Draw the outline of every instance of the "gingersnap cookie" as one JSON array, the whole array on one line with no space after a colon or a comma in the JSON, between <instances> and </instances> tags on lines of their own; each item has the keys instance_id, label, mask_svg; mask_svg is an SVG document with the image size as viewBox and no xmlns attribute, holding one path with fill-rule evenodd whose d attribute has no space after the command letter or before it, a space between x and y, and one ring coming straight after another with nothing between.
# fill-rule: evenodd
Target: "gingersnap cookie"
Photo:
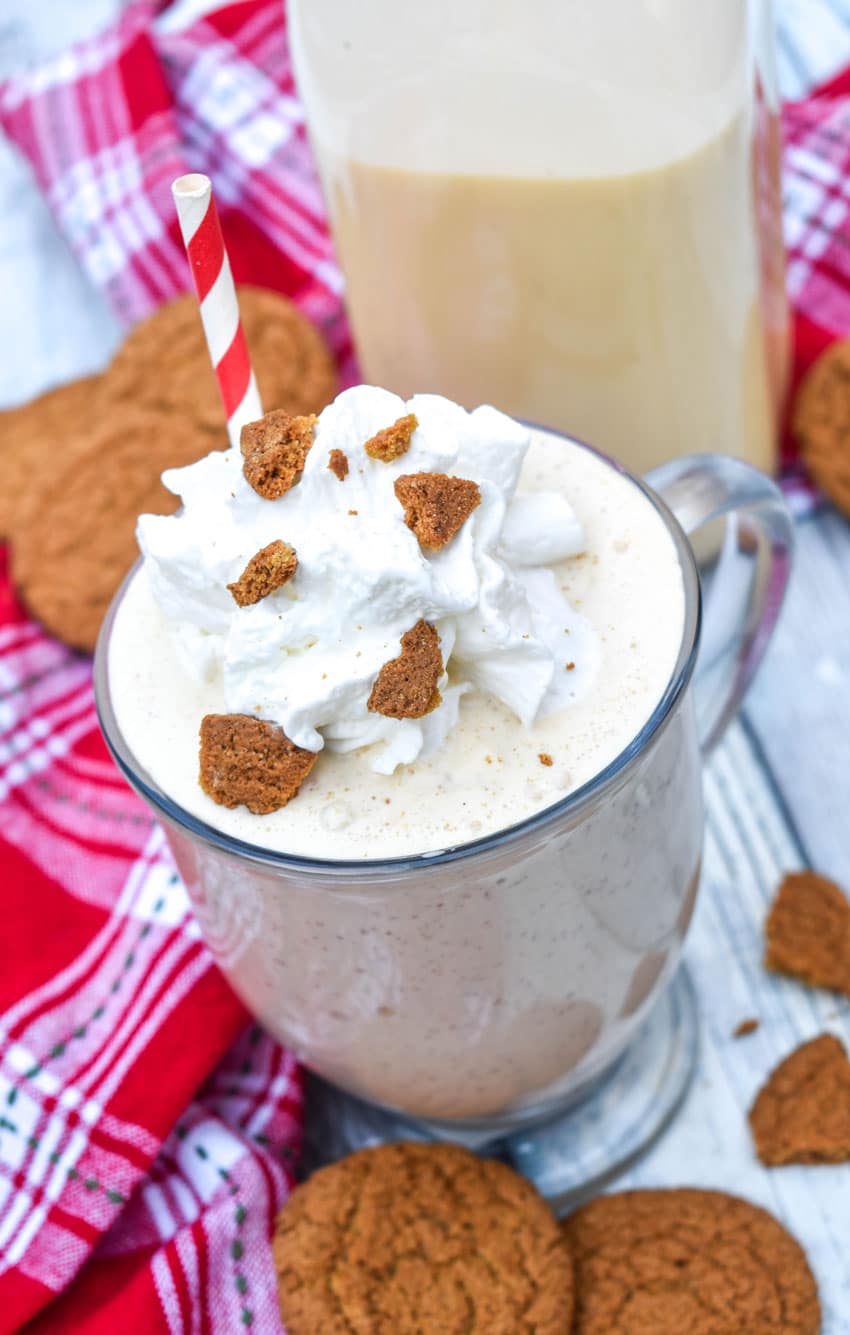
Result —
<instances>
[{"instance_id":1,"label":"gingersnap cookie","mask_svg":"<svg viewBox=\"0 0 850 1335\"><path fill-rule=\"evenodd\" d=\"M27 607L48 631L74 648L92 652L103 616L120 581L138 555L134 529L140 513L171 514L180 504L159 479L164 468L187 465L210 451L210 437L162 410L109 406L98 420L61 436L61 447L53 440L44 443L50 465L41 472L30 512L15 534L12 552L12 577Z\"/></svg>"},{"instance_id":2,"label":"gingersnap cookie","mask_svg":"<svg viewBox=\"0 0 850 1335\"><path fill-rule=\"evenodd\" d=\"M114 393L123 400L173 410L217 436L225 431L226 423L195 297L187 294L167 303L133 329L115 357L109 371ZM293 415L318 412L334 398L338 386L333 359L321 334L293 304L275 292L242 284L237 289L242 324L262 403L267 410L282 409Z\"/></svg>"},{"instance_id":3,"label":"gingersnap cookie","mask_svg":"<svg viewBox=\"0 0 850 1335\"><path fill-rule=\"evenodd\" d=\"M563 1230L572 1251L576 1278L575 1335L745 1335L816 1335L820 1330L820 1310L816 1284L803 1251L794 1238L767 1212L737 1197L708 1189L635 1190L598 1198L564 1221Z\"/></svg>"},{"instance_id":4,"label":"gingersnap cookie","mask_svg":"<svg viewBox=\"0 0 850 1335\"><path fill-rule=\"evenodd\" d=\"M820 355L806 373L796 393L792 416L792 431L798 443L803 460L814 481L844 513L850 515L850 339L843 339L833 343Z\"/></svg>"},{"instance_id":5,"label":"gingersnap cookie","mask_svg":"<svg viewBox=\"0 0 850 1335\"><path fill-rule=\"evenodd\" d=\"M103 388L103 377L90 376L52 388L34 400L0 413L0 470L3 474L0 489L0 540L12 537L16 528L26 519L29 498L37 492L37 477L55 455L75 448L85 437L77 431L90 421Z\"/></svg>"},{"instance_id":6,"label":"gingersnap cookie","mask_svg":"<svg viewBox=\"0 0 850 1335\"><path fill-rule=\"evenodd\" d=\"M850 902L836 883L810 870L789 874L783 879L768 915L765 926L766 945L765 964L770 971L788 975L812 986L829 989L850 995Z\"/></svg>"},{"instance_id":7,"label":"gingersnap cookie","mask_svg":"<svg viewBox=\"0 0 850 1335\"><path fill-rule=\"evenodd\" d=\"M748 1116L759 1159L768 1167L793 1163L836 1163L850 1160L850 1061L841 1042L832 1035L825 1034L798 1047L776 1067L755 1099Z\"/></svg>"},{"instance_id":8,"label":"gingersnap cookie","mask_svg":"<svg viewBox=\"0 0 850 1335\"><path fill-rule=\"evenodd\" d=\"M528 1182L506 1166L452 1145L401 1143L362 1150L318 1172L296 1190L277 1218L272 1242L282 1317L289 1335L350 1335L351 1331L385 1335L566 1335L572 1329L573 1281L570 1255L548 1206Z\"/></svg>"}]
</instances>

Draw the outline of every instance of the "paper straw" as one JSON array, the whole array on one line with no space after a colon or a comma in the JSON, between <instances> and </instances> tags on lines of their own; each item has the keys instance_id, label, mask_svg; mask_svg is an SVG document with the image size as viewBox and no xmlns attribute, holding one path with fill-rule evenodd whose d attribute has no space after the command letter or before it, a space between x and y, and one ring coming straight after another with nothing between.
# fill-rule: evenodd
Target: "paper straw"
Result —
<instances>
[{"instance_id":1,"label":"paper straw","mask_svg":"<svg viewBox=\"0 0 850 1335\"><path fill-rule=\"evenodd\" d=\"M172 192L200 307L201 320L224 407L231 444L238 445L241 429L245 424L262 416L262 407L240 319L237 297L210 181L206 175L191 173L178 178L172 185Z\"/></svg>"}]
</instances>

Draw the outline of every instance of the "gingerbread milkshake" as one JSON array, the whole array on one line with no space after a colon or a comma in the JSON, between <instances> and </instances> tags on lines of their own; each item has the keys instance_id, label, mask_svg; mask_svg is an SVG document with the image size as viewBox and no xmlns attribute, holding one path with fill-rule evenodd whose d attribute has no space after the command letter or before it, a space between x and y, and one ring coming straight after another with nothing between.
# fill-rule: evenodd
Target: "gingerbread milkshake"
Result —
<instances>
[{"instance_id":1,"label":"gingerbread milkshake","mask_svg":"<svg viewBox=\"0 0 850 1335\"><path fill-rule=\"evenodd\" d=\"M689 695L680 700L690 670L687 579L672 528L645 491L601 457L567 439L523 427L489 407L468 412L434 395L410 400L364 386L343 394L315 420L272 414L243 432L242 446L164 476L184 507L174 518L143 517L138 528L144 560L126 587L110 625L104 691L119 760L162 815L205 934L238 991L262 1021L320 1073L375 1101L435 1119L521 1119L574 1095L621 1051L671 969L693 906L703 834L698 749Z\"/></svg>"}]
</instances>

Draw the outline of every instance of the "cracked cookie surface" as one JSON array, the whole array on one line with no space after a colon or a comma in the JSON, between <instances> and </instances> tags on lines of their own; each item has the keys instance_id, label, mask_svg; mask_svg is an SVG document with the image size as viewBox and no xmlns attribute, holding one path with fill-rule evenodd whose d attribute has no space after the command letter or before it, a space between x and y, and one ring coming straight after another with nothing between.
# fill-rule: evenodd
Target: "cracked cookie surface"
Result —
<instances>
[{"instance_id":1,"label":"cracked cookie surface","mask_svg":"<svg viewBox=\"0 0 850 1335\"><path fill-rule=\"evenodd\" d=\"M277 1218L273 1246L282 1316L289 1335L367 1335L566 1335L571 1329L573 1302L571 1261L553 1215L533 1187L510 1168L451 1145L400 1143L360 1151L316 1173L295 1192Z\"/></svg>"},{"instance_id":2,"label":"cracked cookie surface","mask_svg":"<svg viewBox=\"0 0 850 1335\"><path fill-rule=\"evenodd\" d=\"M563 1228L572 1250L576 1275L575 1335L744 1335L818 1335L821 1319L816 1286L805 1255L796 1240L766 1211L742 1199L716 1191L692 1189L628 1191L595 1199L564 1222Z\"/></svg>"}]
</instances>

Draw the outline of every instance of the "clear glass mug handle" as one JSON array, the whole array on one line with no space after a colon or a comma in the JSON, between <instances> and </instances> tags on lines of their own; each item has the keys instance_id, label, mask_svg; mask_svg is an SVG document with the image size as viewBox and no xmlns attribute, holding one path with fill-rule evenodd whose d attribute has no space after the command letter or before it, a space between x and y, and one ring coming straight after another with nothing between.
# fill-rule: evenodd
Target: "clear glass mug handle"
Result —
<instances>
[{"instance_id":1,"label":"clear glass mug handle","mask_svg":"<svg viewBox=\"0 0 850 1335\"><path fill-rule=\"evenodd\" d=\"M710 752L737 711L768 646L789 581L794 538L792 518L779 488L768 477L741 460L719 455L695 455L663 464L644 479L665 502L695 546L704 596L701 646L694 681L697 718L703 752Z\"/></svg>"}]
</instances>

